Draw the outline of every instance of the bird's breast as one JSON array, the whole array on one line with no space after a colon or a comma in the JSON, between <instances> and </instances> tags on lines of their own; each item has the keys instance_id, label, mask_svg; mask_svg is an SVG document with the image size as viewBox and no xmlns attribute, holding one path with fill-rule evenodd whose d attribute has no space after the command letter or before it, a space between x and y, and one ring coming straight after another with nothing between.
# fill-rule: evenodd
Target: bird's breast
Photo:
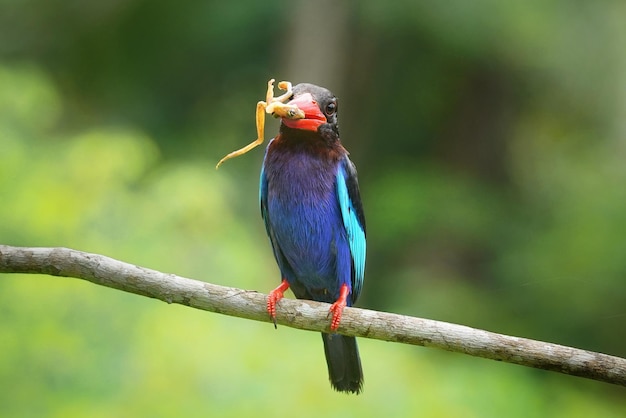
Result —
<instances>
[{"instance_id":1,"label":"bird's breast","mask_svg":"<svg viewBox=\"0 0 626 418\"><path fill-rule=\"evenodd\" d=\"M336 175L339 162L317 155L304 153L274 152L270 148L266 157L264 171L267 177L267 198L268 220L283 253L296 274L310 286L325 286L328 281L335 281L337 248L344 241L345 233L335 190Z\"/></svg>"}]
</instances>

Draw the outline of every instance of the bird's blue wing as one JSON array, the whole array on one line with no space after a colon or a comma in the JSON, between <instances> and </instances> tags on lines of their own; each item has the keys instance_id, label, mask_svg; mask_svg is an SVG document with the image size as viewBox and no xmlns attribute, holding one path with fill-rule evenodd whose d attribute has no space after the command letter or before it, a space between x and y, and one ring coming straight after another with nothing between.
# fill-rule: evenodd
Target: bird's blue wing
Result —
<instances>
[{"instance_id":1,"label":"bird's blue wing","mask_svg":"<svg viewBox=\"0 0 626 418\"><path fill-rule=\"evenodd\" d=\"M263 164L260 175L259 194L259 201L262 219L263 219L266 229L268 229L267 206L267 196L268 182L266 174L265 176L264 164ZM268 236L269 234L269 229L268 231Z\"/></svg>"},{"instance_id":2,"label":"bird's blue wing","mask_svg":"<svg viewBox=\"0 0 626 418\"><path fill-rule=\"evenodd\" d=\"M366 233L365 220L358 185L356 170L352 163L347 156L341 162L337 174L337 195L344 225L348 239L352 261L353 268L352 275L352 302L356 301L361 290L363 282L365 265L366 251Z\"/></svg>"},{"instance_id":3,"label":"bird's blue wing","mask_svg":"<svg viewBox=\"0 0 626 418\"><path fill-rule=\"evenodd\" d=\"M265 153L260 175L259 194L259 200L261 215L265 225L267 233L270 238L272 246L274 247L277 245L275 241L269 220L268 209L267 207L268 203L268 180L265 171L265 165L268 151L271 145L275 138L270 140L267 146Z\"/></svg>"}]
</instances>

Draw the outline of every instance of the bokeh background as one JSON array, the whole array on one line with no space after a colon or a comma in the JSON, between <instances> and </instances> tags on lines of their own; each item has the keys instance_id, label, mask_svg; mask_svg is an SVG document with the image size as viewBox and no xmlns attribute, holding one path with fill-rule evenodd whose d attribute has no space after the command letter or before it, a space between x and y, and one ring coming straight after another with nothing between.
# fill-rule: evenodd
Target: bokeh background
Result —
<instances>
[{"instance_id":1,"label":"bokeh background","mask_svg":"<svg viewBox=\"0 0 626 418\"><path fill-rule=\"evenodd\" d=\"M339 95L341 136L358 168L368 227L368 265L360 306L437 319L626 357L626 11L625 1L394 1L209 1L115 0L100 2L26 0L0 2L0 243L29 246L66 246L213 283L267 292L280 281L258 210L258 174L264 151L260 149L213 169L219 157L254 140L254 108L270 78L325 85ZM626 417L626 391L616 386L424 348L360 339L366 384L360 397L337 394L329 388L320 337L309 333L169 305L73 279L22 275L0 276L0 417L390 416L461 417ZM268 137L278 129L276 121L269 122Z\"/></svg>"}]
</instances>

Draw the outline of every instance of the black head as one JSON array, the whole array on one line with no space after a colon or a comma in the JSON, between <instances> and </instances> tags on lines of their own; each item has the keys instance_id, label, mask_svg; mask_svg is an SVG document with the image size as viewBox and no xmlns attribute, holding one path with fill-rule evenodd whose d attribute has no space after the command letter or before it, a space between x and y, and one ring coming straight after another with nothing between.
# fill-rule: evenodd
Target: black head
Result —
<instances>
[{"instance_id":1,"label":"black head","mask_svg":"<svg viewBox=\"0 0 626 418\"><path fill-rule=\"evenodd\" d=\"M283 124L291 128L317 132L323 125L331 125L321 129L331 128L337 130L337 115L338 105L337 98L329 90L319 86L307 83L302 83L293 87L293 95L287 105L295 105L305 113L304 118L298 119L282 119Z\"/></svg>"}]
</instances>

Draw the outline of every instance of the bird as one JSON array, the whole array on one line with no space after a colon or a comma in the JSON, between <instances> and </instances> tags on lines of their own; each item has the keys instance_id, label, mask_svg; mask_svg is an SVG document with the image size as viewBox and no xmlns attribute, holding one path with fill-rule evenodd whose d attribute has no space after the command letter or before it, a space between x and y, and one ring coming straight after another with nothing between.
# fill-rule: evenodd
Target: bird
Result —
<instances>
[{"instance_id":1,"label":"bird","mask_svg":"<svg viewBox=\"0 0 626 418\"><path fill-rule=\"evenodd\" d=\"M267 305L269 316L276 322L277 304L287 289L291 289L296 298L332 303L328 314L332 316L328 332L323 332L322 336L331 387L340 392L359 394L363 388L363 374L356 338L337 333L344 307L354 305L361 291L364 277L366 249L366 228L356 169L340 140L338 125L338 99L327 89L310 83L301 83L288 90L285 107L291 112L280 112L281 123L278 134L267 145L261 170L259 196L261 213L281 275L281 283L269 295Z\"/></svg>"},{"instance_id":2,"label":"bird","mask_svg":"<svg viewBox=\"0 0 626 418\"><path fill-rule=\"evenodd\" d=\"M257 102L256 111L257 139L244 147L228 154L217 163L216 169L227 160L247 153L264 142L265 112L281 119L279 133L267 145L260 176L259 198L261 213L282 278L280 285L270 292L267 302L267 311L276 328L277 305L289 287L297 298L332 303L329 312L332 316L328 332L323 332L322 337L331 386L338 391L359 394L363 387L363 374L356 339L336 333L341 321L343 309L355 303L361 291L364 276L366 249L366 229L356 170L340 140L337 115L338 99L327 89L307 82L294 86L288 81L278 82L278 88L287 92L274 98L274 78L267 82L266 100Z\"/></svg>"}]
</instances>

